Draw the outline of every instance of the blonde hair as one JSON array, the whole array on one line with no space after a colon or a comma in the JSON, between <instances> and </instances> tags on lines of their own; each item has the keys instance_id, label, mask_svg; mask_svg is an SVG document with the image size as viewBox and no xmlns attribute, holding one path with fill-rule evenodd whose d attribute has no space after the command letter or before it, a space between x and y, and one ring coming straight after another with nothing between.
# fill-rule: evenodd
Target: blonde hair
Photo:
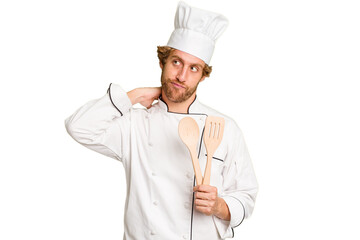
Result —
<instances>
[{"instance_id":1,"label":"blonde hair","mask_svg":"<svg viewBox=\"0 0 360 240\"><path fill-rule=\"evenodd\" d=\"M168 57L171 53L171 52L175 50L176 49L166 46L157 46L157 51L159 60L163 66L164 64L165 66L166 61ZM211 72L212 72L212 67L205 63L205 68L204 66L202 76L209 77Z\"/></svg>"}]
</instances>

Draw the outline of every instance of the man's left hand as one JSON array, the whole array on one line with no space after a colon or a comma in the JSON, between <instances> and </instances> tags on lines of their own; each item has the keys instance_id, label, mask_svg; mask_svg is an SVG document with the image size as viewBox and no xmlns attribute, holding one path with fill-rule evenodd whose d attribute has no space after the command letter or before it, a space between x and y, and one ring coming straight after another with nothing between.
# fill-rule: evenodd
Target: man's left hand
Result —
<instances>
[{"instance_id":1,"label":"man's left hand","mask_svg":"<svg viewBox=\"0 0 360 240\"><path fill-rule=\"evenodd\" d=\"M195 193L195 204L196 210L205 214L209 216L214 215L222 219L229 220L230 220L230 215L229 210L227 205L223 199L218 197L217 188L213 186L207 185L198 185L193 188L193 190Z\"/></svg>"}]
</instances>

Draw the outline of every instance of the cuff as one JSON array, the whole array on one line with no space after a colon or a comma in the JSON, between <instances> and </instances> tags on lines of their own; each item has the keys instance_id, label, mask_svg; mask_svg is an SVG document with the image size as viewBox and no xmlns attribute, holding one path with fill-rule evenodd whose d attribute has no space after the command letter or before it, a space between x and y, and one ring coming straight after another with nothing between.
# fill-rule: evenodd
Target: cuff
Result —
<instances>
[{"instance_id":1,"label":"cuff","mask_svg":"<svg viewBox=\"0 0 360 240\"><path fill-rule=\"evenodd\" d=\"M233 228L238 226L241 224L245 217L245 212L244 207L241 201L234 197L230 196L222 196L222 197L228 206L231 216L231 217L230 221L223 220L213 215L213 219L221 239L229 238L233 238L234 237L234 233Z\"/></svg>"},{"instance_id":2,"label":"cuff","mask_svg":"<svg viewBox=\"0 0 360 240\"><path fill-rule=\"evenodd\" d=\"M236 227L240 225L243 221L245 217L245 210L244 206L240 200L234 197L230 196L224 196L222 197L228 206L231 215L230 226L232 227Z\"/></svg>"},{"instance_id":3,"label":"cuff","mask_svg":"<svg viewBox=\"0 0 360 240\"><path fill-rule=\"evenodd\" d=\"M221 239L229 238L233 238L234 236L232 228L230 225L230 221L227 221L219 218L213 215L212 217L220 237L221 237Z\"/></svg>"},{"instance_id":4,"label":"cuff","mask_svg":"<svg viewBox=\"0 0 360 240\"><path fill-rule=\"evenodd\" d=\"M127 94L119 85L111 83L108 89L108 94L111 101L114 106L121 114L122 115L130 110L132 106L132 104Z\"/></svg>"}]
</instances>

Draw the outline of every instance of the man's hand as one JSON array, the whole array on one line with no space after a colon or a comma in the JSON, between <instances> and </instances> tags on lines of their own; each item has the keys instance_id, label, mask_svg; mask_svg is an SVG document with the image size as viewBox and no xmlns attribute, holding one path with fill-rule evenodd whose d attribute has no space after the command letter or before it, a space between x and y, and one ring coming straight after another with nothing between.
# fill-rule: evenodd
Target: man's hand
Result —
<instances>
[{"instance_id":1,"label":"man's hand","mask_svg":"<svg viewBox=\"0 0 360 240\"><path fill-rule=\"evenodd\" d=\"M198 185L193 188L193 190L195 193L195 204L196 210L205 214L209 216L214 215L219 218L222 219L230 221L230 213L228 207L226 203L223 199L218 197L217 188L213 186L207 185Z\"/></svg>"},{"instance_id":2,"label":"man's hand","mask_svg":"<svg viewBox=\"0 0 360 240\"><path fill-rule=\"evenodd\" d=\"M151 107L154 100L158 99L161 93L161 87L145 87L143 88L137 88L130 91L127 94L131 101L133 105L137 103L139 103L145 107L149 109Z\"/></svg>"}]
</instances>

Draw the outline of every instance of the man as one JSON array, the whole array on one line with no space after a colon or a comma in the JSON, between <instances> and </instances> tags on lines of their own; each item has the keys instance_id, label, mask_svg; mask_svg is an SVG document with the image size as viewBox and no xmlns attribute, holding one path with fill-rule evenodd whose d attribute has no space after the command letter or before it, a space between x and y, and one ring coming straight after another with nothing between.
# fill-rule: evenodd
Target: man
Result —
<instances>
[{"instance_id":1,"label":"man","mask_svg":"<svg viewBox=\"0 0 360 240\"><path fill-rule=\"evenodd\" d=\"M191 7L180 1L175 18L175 28L166 47L158 47L158 55L162 71L160 88L137 88L126 93L119 85L111 83L105 96L87 103L66 120L67 131L74 139L83 145L102 154L121 161L125 169L127 185L127 194L125 210L124 240L140 239L187 239L200 240L223 239L233 236L233 228L241 224L244 219L250 215L253 209L258 187L250 159L241 132L233 120L200 103L196 96L197 86L211 73L211 68L208 64L212 55L215 40L221 35L227 25L227 20L221 15ZM192 117L202 130L207 116L221 116L226 120L223 140L213 156L210 185L196 185L189 153L178 135L178 125L180 120L187 116ZM200 165L203 172L206 164L206 151L201 137L198 147ZM142 104L147 109L136 109L131 106L137 103ZM152 103L158 99L157 104Z\"/></svg>"}]
</instances>

